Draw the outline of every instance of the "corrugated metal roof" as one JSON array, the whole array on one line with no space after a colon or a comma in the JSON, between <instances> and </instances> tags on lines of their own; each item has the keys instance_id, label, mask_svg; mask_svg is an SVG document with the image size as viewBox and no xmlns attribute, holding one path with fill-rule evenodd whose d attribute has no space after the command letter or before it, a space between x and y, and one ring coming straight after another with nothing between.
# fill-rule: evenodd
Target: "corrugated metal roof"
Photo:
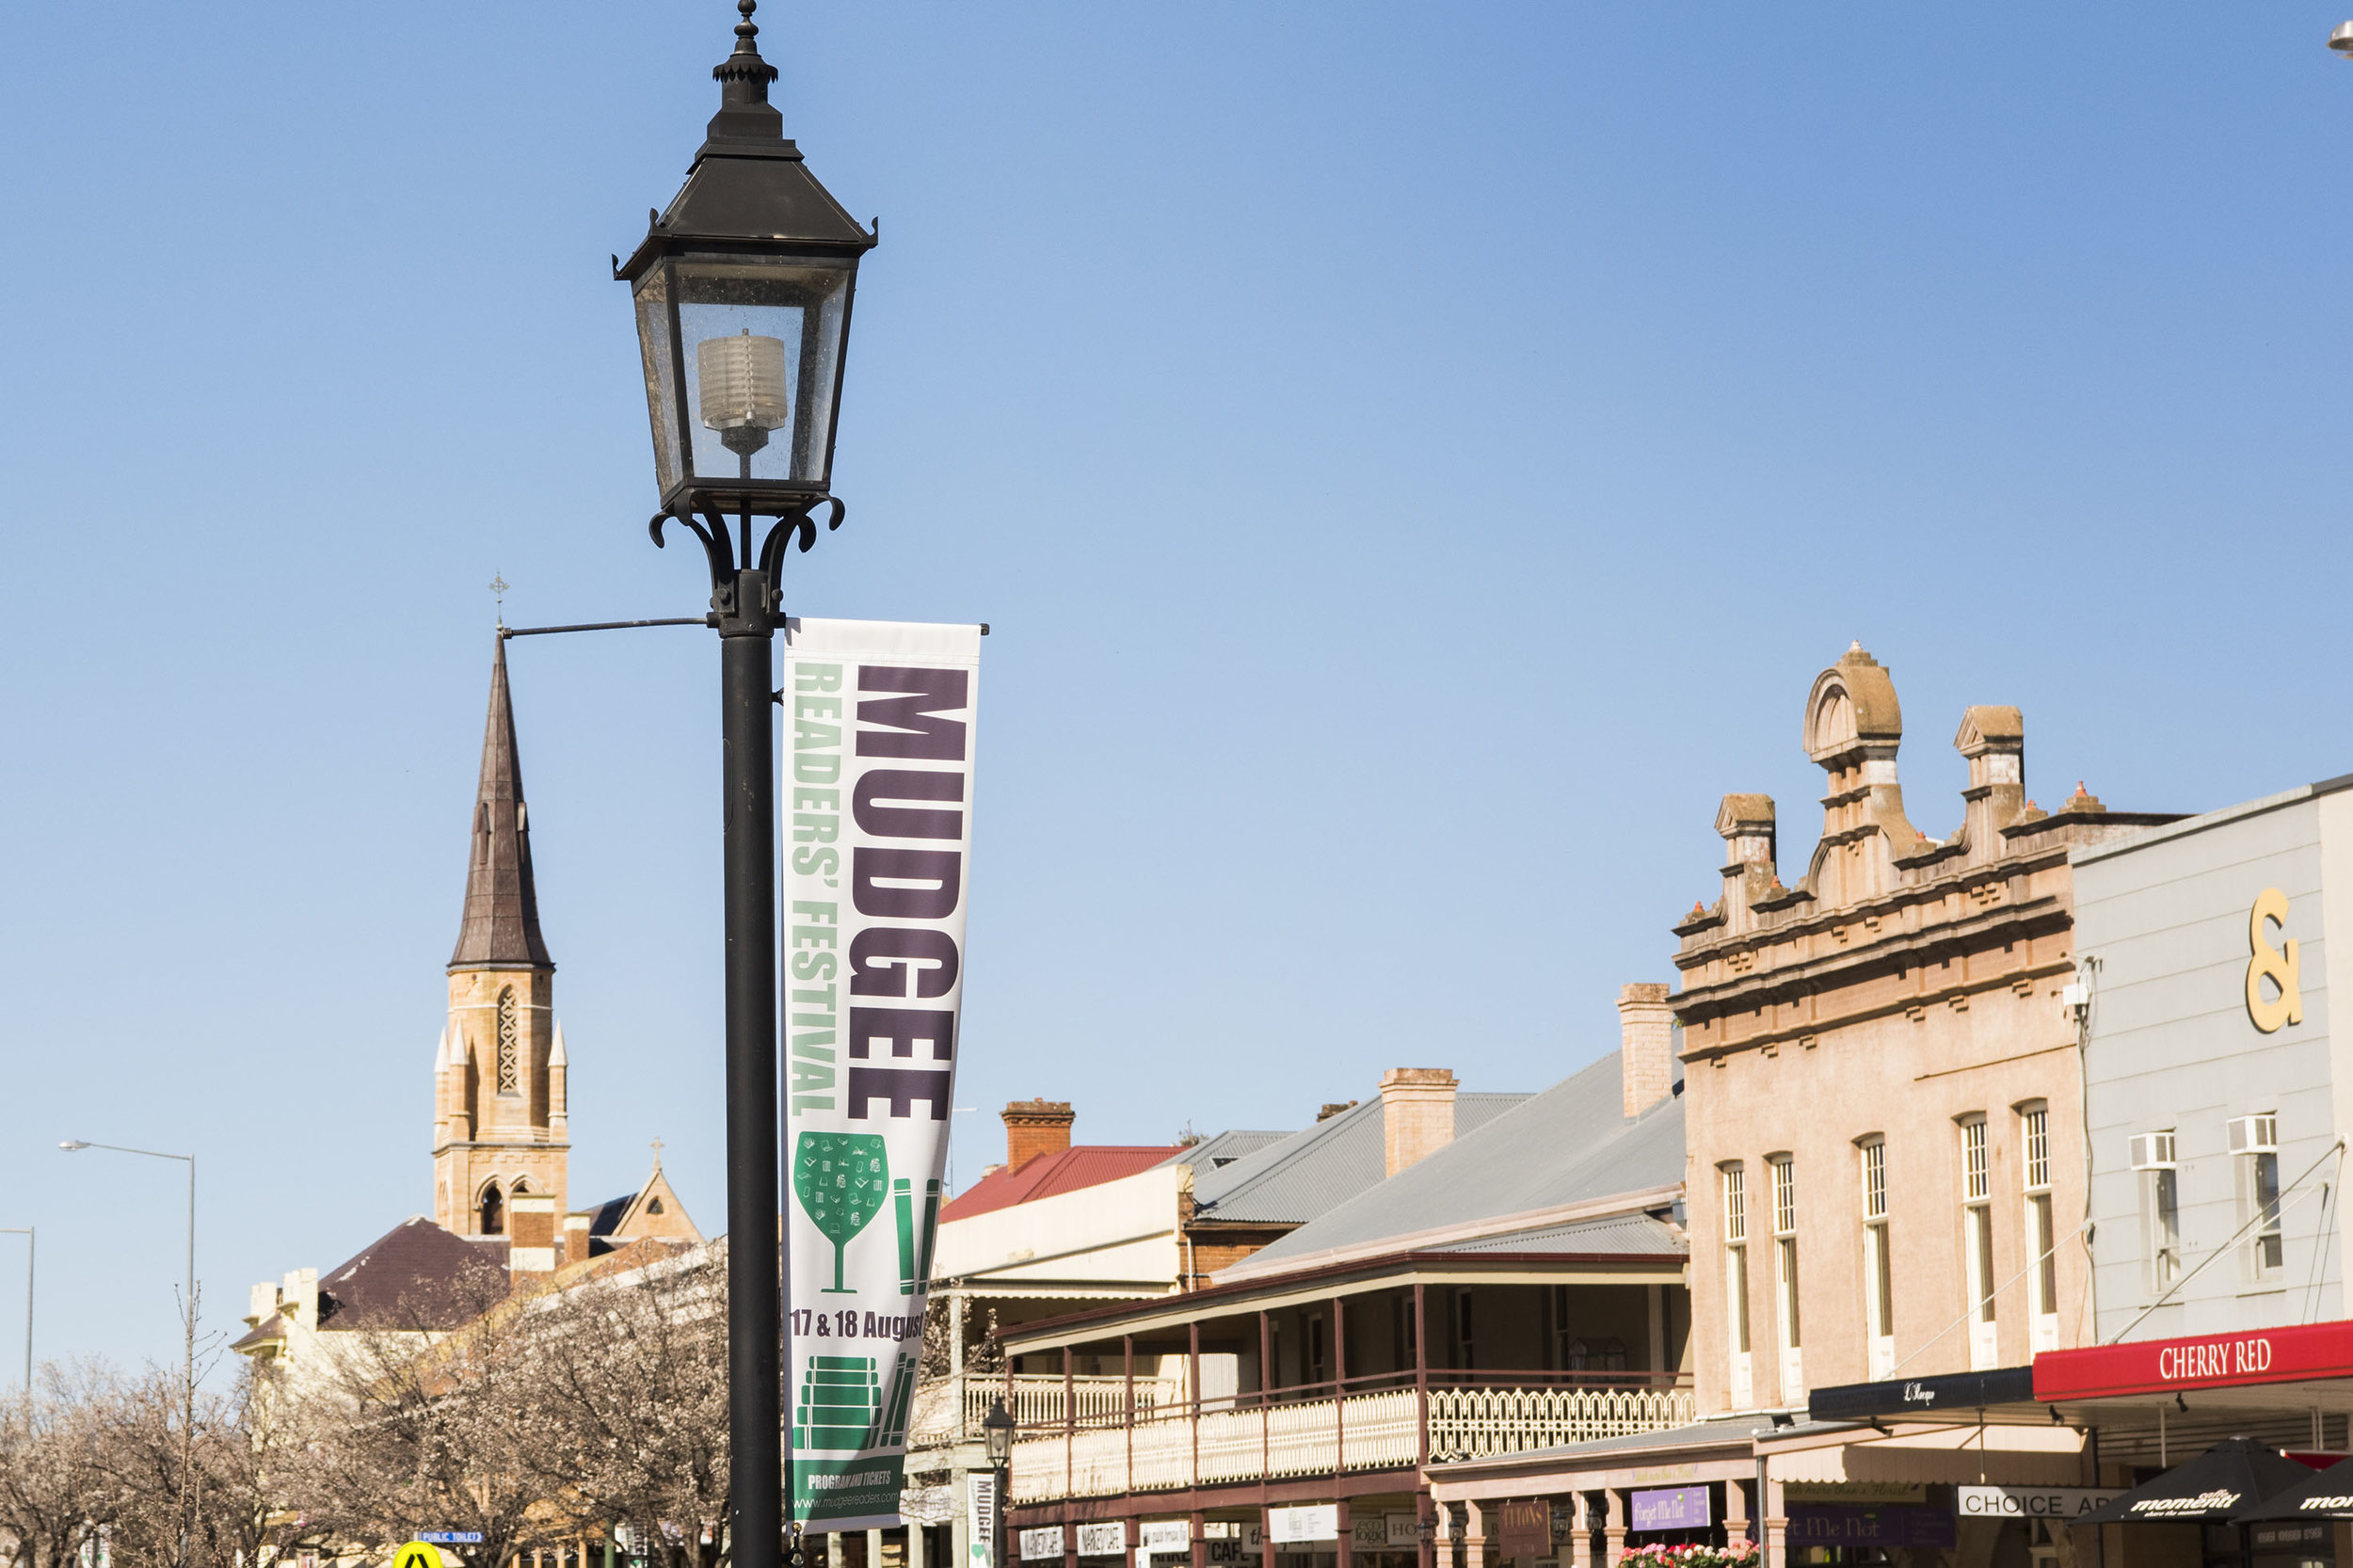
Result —
<instances>
[{"instance_id":1,"label":"corrugated metal roof","mask_svg":"<svg viewBox=\"0 0 2353 1568\"><path fill-rule=\"evenodd\" d=\"M944 1223L1112 1181L1159 1165L1176 1150L1163 1146L1080 1145L1031 1160L1015 1172L993 1171L942 1208L938 1219Z\"/></svg>"},{"instance_id":2,"label":"corrugated metal roof","mask_svg":"<svg viewBox=\"0 0 2353 1568\"><path fill-rule=\"evenodd\" d=\"M1222 1168L1293 1135L1289 1131L1236 1129L1220 1133L1196 1144L1181 1147L1160 1163L1163 1165L1191 1165L1200 1176Z\"/></svg>"},{"instance_id":3,"label":"corrugated metal roof","mask_svg":"<svg viewBox=\"0 0 2353 1568\"><path fill-rule=\"evenodd\" d=\"M1540 1253L1689 1256L1688 1240L1675 1227L1645 1214L1614 1216L1479 1237L1427 1249L1446 1253Z\"/></svg>"},{"instance_id":4,"label":"corrugated metal roof","mask_svg":"<svg viewBox=\"0 0 2353 1568\"><path fill-rule=\"evenodd\" d=\"M1385 1181L1385 1155L1381 1101L1376 1097L1286 1138L1282 1142L1214 1173L1195 1172L1194 1191L1197 1220L1244 1223L1305 1224ZM1459 1093L1455 1104L1456 1143L1531 1097L1524 1094Z\"/></svg>"},{"instance_id":5,"label":"corrugated metal roof","mask_svg":"<svg viewBox=\"0 0 2353 1568\"><path fill-rule=\"evenodd\" d=\"M1379 1181L1377 1105L1373 1107L1374 1182L1264 1248L1248 1261L1253 1269L1285 1256L1303 1255L1681 1182L1685 1175L1684 1108L1680 1096L1672 1096L1630 1121L1624 1116L1619 1054L1615 1051L1536 1096L1525 1097L1392 1178Z\"/></svg>"}]
</instances>

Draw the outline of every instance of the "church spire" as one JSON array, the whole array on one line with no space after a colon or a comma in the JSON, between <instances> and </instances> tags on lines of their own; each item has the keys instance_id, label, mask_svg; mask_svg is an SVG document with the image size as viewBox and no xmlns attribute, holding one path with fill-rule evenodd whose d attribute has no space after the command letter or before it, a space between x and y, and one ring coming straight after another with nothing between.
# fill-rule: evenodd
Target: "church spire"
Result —
<instances>
[{"instance_id":1,"label":"church spire","mask_svg":"<svg viewBox=\"0 0 2353 1568\"><path fill-rule=\"evenodd\" d=\"M539 927L503 634L496 646L460 934L449 968L506 967L552 968Z\"/></svg>"}]
</instances>

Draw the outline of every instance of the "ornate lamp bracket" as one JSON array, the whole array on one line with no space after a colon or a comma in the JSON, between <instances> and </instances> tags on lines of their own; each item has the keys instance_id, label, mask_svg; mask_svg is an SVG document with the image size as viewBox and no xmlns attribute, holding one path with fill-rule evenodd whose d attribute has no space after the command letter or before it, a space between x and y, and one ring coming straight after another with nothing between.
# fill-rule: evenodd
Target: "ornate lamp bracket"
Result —
<instances>
[{"instance_id":1,"label":"ornate lamp bracket","mask_svg":"<svg viewBox=\"0 0 2353 1568\"><path fill-rule=\"evenodd\" d=\"M842 501L828 495L792 501L779 512L757 513L747 505L740 515L740 541L712 494L693 490L680 505L666 506L649 519L648 533L657 548L665 548L664 525L674 521L691 530L704 550L712 588L710 623L726 634L768 634L782 613L779 581L784 554L795 537L803 552L812 549L819 533L813 512L827 507L826 531L838 529L846 514ZM770 514L776 518L753 552L754 516Z\"/></svg>"}]
</instances>

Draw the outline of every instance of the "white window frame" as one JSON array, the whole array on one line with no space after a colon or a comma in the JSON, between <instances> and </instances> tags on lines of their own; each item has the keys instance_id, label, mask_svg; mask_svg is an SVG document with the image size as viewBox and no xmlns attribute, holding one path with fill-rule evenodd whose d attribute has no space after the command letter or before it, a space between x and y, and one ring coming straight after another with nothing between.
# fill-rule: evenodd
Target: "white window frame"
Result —
<instances>
[{"instance_id":1,"label":"white window frame","mask_svg":"<svg viewBox=\"0 0 2353 1568\"><path fill-rule=\"evenodd\" d=\"M2047 1101L2025 1101L2017 1108L2023 1161L2023 1235L2029 1252L2026 1278L2030 1351L2035 1353L2058 1349L2058 1321L2056 1215Z\"/></svg>"},{"instance_id":2,"label":"white window frame","mask_svg":"<svg viewBox=\"0 0 2353 1568\"><path fill-rule=\"evenodd\" d=\"M1894 1332L1892 1258L1889 1250L1889 1215L1884 1136L1874 1133L1857 1141L1860 1186L1864 1302L1869 1381L1879 1382L1892 1376L1896 1366Z\"/></svg>"},{"instance_id":3,"label":"white window frame","mask_svg":"<svg viewBox=\"0 0 2353 1568\"><path fill-rule=\"evenodd\" d=\"M1802 1329L1793 1154L1782 1153L1767 1158L1772 1180L1772 1220L1774 1253L1775 1312L1781 1392L1784 1403L1795 1404L1803 1400L1806 1389L1802 1362Z\"/></svg>"},{"instance_id":4,"label":"white window frame","mask_svg":"<svg viewBox=\"0 0 2353 1568\"><path fill-rule=\"evenodd\" d=\"M1981 1112L1972 1112L1958 1119L1961 1174L1961 1218L1971 1370L1983 1370L1998 1365L1997 1277L1994 1271L1992 1192L1992 1146L1988 1118Z\"/></svg>"},{"instance_id":5,"label":"white window frame","mask_svg":"<svg viewBox=\"0 0 2353 1568\"><path fill-rule=\"evenodd\" d=\"M2144 1296L2152 1300L2159 1298L2182 1277L2180 1236L2177 1142L2174 1129L2165 1128L2133 1136L2130 1145L2130 1161L2137 1176Z\"/></svg>"},{"instance_id":6,"label":"white window frame","mask_svg":"<svg viewBox=\"0 0 2353 1568\"><path fill-rule=\"evenodd\" d=\"M2263 1112L2233 1119L2228 1123L2229 1147L2233 1159L2239 1226L2246 1234L2240 1248L2243 1279L2250 1285L2267 1286L2284 1273L2284 1242L2281 1222L2278 1117L2275 1112Z\"/></svg>"},{"instance_id":7,"label":"white window frame","mask_svg":"<svg viewBox=\"0 0 2353 1568\"><path fill-rule=\"evenodd\" d=\"M1746 1214L1745 1168L1738 1160L1720 1165L1720 1194L1723 1209L1722 1240L1723 1247L1728 1368L1728 1397L1735 1410L1753 1407Z\"/></svg>"}]
</instances>

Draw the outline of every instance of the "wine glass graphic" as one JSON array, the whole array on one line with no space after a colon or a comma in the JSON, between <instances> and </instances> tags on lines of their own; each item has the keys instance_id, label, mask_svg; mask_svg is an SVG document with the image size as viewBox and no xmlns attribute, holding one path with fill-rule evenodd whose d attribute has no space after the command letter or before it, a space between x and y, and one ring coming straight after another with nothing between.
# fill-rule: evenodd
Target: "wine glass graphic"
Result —
<instances>
[{"instance_id":1,"label":"wine glass graphic","mask_svg":"<svg viewBox=\"0 0 2353 1568\"><path fill-rule=\"evenodd\" d=\"M835 1247L835 1283L821 1293L856 1293L842 1283L846 1244L869 1224L887 1203L890 1186L885 1139L875 1134L805 1131L796 1139L792 1184L807 1215Z\"/></svg>"}]
</instances>

